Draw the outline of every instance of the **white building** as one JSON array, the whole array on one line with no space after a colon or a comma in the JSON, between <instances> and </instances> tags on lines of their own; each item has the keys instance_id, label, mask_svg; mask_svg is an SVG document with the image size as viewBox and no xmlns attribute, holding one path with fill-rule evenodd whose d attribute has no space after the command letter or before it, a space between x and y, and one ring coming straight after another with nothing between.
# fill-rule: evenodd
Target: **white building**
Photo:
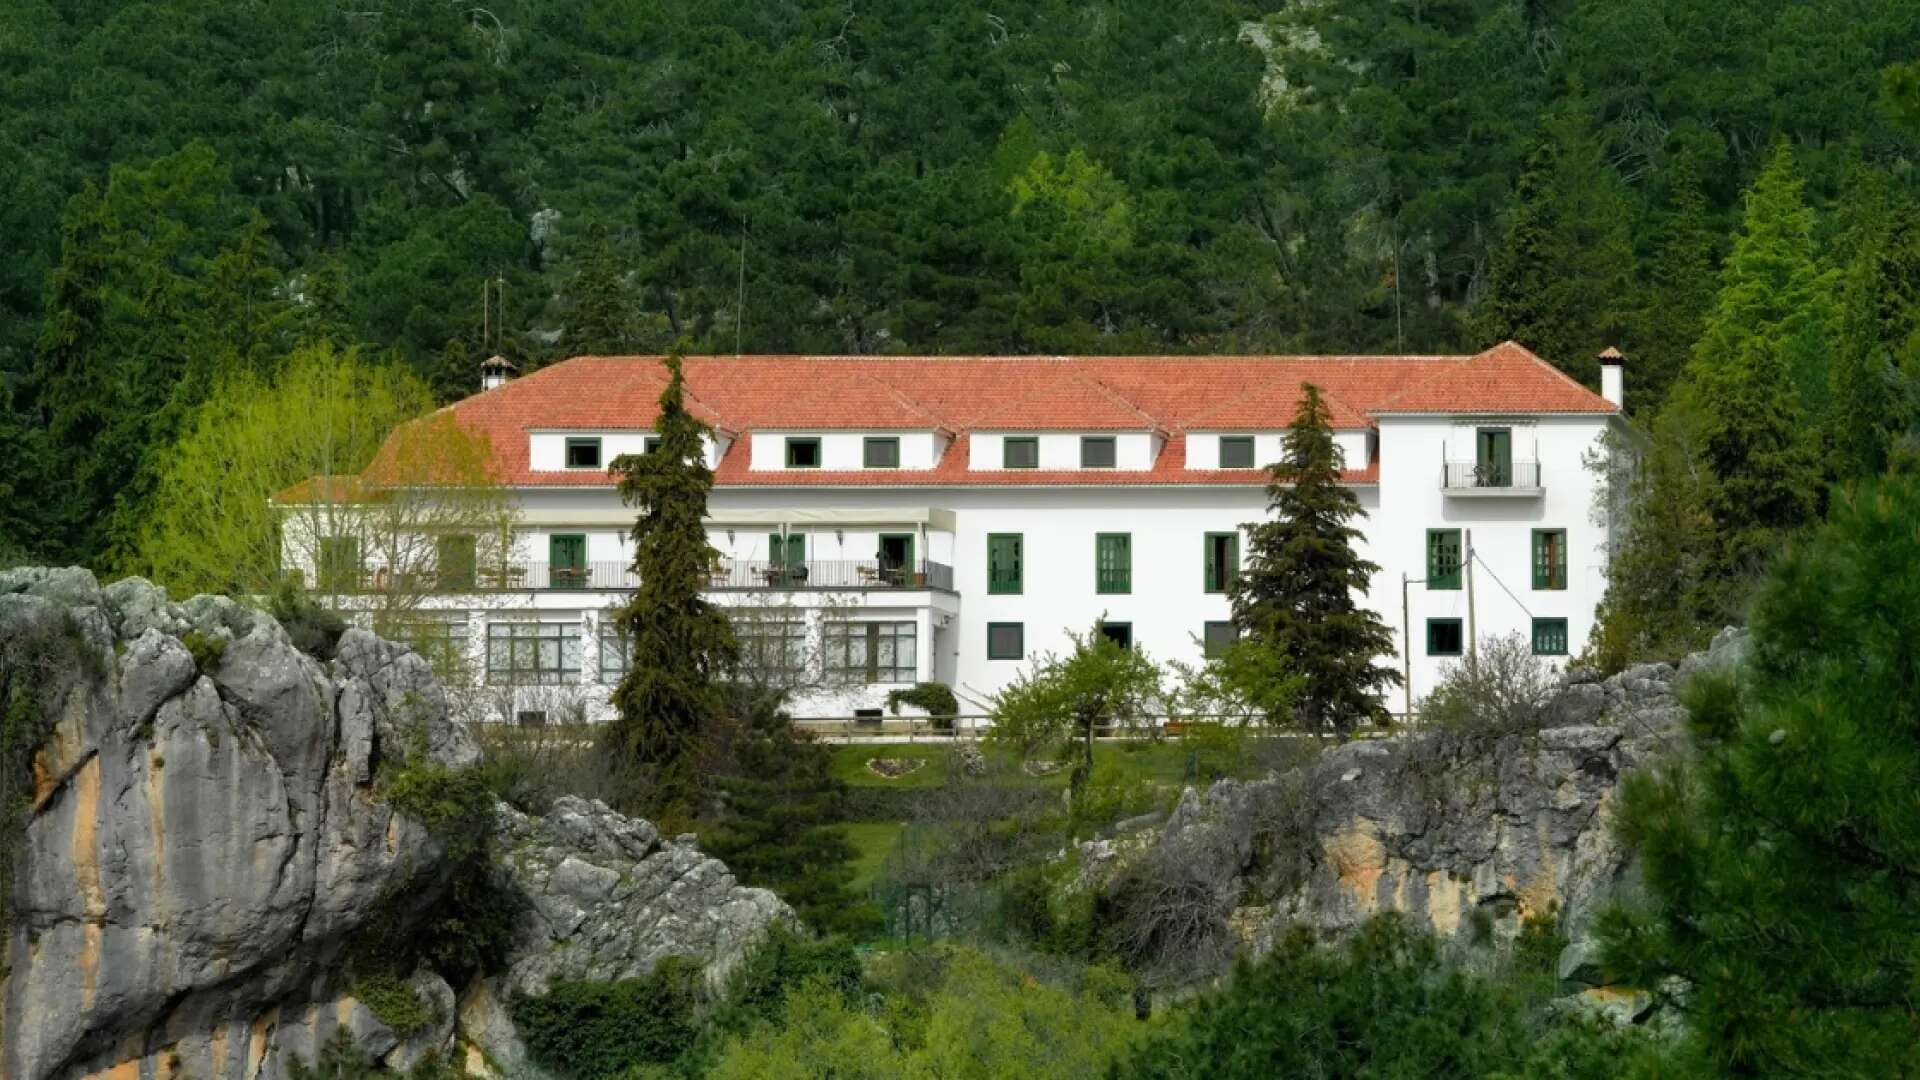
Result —
<instances>
[{"instance_id":1,"label":"white building","mask_svg":"<svg viewBox=\"0 0 1920 1080\"><path fill-rule=\"evenodd\" d=\"M1515 343L1470 356L1045 358L696 357L685 360L689 409L713 427L709 540L722 557L710 593L717 603L752 607L751 646L823 663L833 685L796 701L795 715L843 717L882 709L887 692L925 680L950 684L966 713L979 712L1035 652L1062 649L1097 619L1158 659L1194 659L1231 632L1225 584L1242 556L1244 526L1266 518L1266 472L1307 383L1321 387L1364 519L1364 555L1381 566L1365 599L1402 642L1409 687L1388 703L1396 711L1430 691L1470 638L1520 633L1544 656L1581 651L1604 587L1607 527L1586 460L1620 412L1618 357L1604 366L1603 394L1592 393ZM462 426L489 437L499 472L518 498L519 522L507 565L456 577L421 610L493 685L575 685L600 703L621 670L622 653L603 632L604 612L625 599L633 511L622 505L606 467L617 455L645 452L666 374L657 357L579 357L503 382L450 407ZM1467 573L1459 565L1469 537L1476 557Z\"/></svg>"}]
</instances>

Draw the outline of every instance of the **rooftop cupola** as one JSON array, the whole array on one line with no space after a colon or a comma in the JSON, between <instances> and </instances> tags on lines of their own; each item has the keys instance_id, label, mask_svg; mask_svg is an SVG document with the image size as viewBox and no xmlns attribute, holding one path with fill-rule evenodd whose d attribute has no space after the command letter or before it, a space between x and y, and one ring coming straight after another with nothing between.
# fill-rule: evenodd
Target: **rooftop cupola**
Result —
<instances>
[{"instance_id":1,"label":"rooftop cupola","mask_svg":"<svg viewBox=\"0 0 1920 1080\"><path fill-rule=\"evenodd\" d=\"M1601 370L1601 396L1618 408L1624 408L1624 356L1617 347L1609 346L1597 355Z\"/></svg>"},{"instance_id":2,"label":"rooftop cupola","mask_svg":"<svg viewBox=\"0 0 1920 1080\"><path fill-rule=\"evenodd\" d=\"M502 355L495 354L483 361L481 365L483 390L491 390L502 385L517 373L517 367Z\"/></svg>"}]
</instances>

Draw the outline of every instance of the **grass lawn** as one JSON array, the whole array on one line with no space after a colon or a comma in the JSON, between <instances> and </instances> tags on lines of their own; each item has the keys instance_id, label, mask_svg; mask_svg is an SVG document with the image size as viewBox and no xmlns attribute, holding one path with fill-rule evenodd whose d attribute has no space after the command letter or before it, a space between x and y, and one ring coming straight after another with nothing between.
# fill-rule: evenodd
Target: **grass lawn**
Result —
<instances>
[{"instance_id":1,"label":"grass lawn","mask_svg":"<svg viewBox=\"0 0 1920 1080\"><path fill-rule=\"evenodd\" d=\"M852 787L925 788L940 786L946 779L946 759L951 746L941 743L853 744L834 746L833 774ZM1125 744L1118 741L1097 741L1094 750L1097 762L1116 764L1125 776L1175 788L1193 782L1188 775L1192 748L1176 738L1156 743ZM921 759L927 763L915 771L894 779L874 773L867 763L874 758ZM1029 778L1023 773L1013 773L1022 781L1047 786L1065 786L1069 771L1065 768L1045 777ZM997 764L1012 768L1018 763L1015 753L1001 747L986 747L986 754Z\"/></svg>"},{"instance_id":2,"label":"grass lawn","mask_svg":"<svg viewBox=\"0 0 1920 1080\"><path fill-rule=\"evenodd\" d=\"M863 896L878 878L886 859L904 826L897 822L856 822L840 826L856 853L853 862L855 875L850 888Z\"/></svg>"}]
</instances>

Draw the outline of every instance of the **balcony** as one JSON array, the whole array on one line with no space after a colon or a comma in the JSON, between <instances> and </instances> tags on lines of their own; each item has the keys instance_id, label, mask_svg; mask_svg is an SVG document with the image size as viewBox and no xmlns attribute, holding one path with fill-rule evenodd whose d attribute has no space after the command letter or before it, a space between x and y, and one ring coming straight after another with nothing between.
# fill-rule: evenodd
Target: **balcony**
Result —
<instances>
[{"instance_id":1,"label":"balcony","mask_svg":"<svg viewBox=\"0 0 1920 1080\"><path fill-rule=\"evenodd\" d=\"M1470 497L1535 497L1542 494L1540 463L1536 461L1489 462L1466 461L1445 461L1443 465L1441 489L1449 496Z\"/></svg>"},{"instance_id":2,"label":"balcony","mask_svg":"<svg viewBox=\"0 0 1920 1080\"><path fill-rule=\"evenodd\" d=\"M446 577L430 571L397 575L381 569L343 570L328 574L319 586L330 591L353 594L398 592L431 594L532 591L614 591L634 589L638 581L626 562L599 561L573 565L532 562L484 565L466 573ZM708 590L801 590L824 591L916 590L953 592L953 568L938 562L895 563L869 559L774 562L758 560L723 560L707 577ZM300 582L306 575L294 569L286 576Z\"/></svg>"}]
</instances>

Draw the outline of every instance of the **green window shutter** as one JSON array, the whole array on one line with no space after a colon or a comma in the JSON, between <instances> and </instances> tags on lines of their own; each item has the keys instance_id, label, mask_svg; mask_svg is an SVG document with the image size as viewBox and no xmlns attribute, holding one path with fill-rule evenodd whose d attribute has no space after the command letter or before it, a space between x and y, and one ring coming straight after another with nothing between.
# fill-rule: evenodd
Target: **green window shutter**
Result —
<instances>
[{"instance_id":1,"label":"green window shutter","mask_svg":"<svg viewBox=\"0 0 1920 1080\"><path fill-rule=\"evenodd\" d=\"M1535 655L1548 656L1564 656L1569 652L1567 619L1562 618L1535 618L1532 622L1532 650Z\"/></svg>"},{"instance_id":2,"label":"green window shutter","mask_svg":"<svg viewBox=\"0 0 1920 1080\"><path fill-rule=\"evenodd\" d=\"M1204 542L1203 590L1210 593L1223 593L1231 590L1239 574L1239 533L1205 533Z\"/></svg>"},{"instance_id":3,"label":"green window shutter","mask_svg":"<svg viewBox=\"0 0 1920 1080\"><path fill-rule=\"evenodd\" d=\"M587 582L585 551L585 536L578 534L552 534L550 538L549 560L550 566L550 586L556 588L583 588Z\"/></svg>"},{"instance_id":4,"label":"green window shutter","mask_svg":"<svg viewBox=\"0 0 1920 1080\"><path fill-rule=\"evenodd\" d=\"M1096 535L1096 592L1106 594L1125 594L1131 592L1130 534L1118 533L1104 533Z\"/></svg>"},{"instance_id":5,"label":"green window shutter","mask_svg":"<svg viewBox=\"0 0 1920 1080\"><path fill-rule=\"evenodd\" d=\"M1219 579L1219 568L1217 547L1214 534L1208 533L1204 537L1203 591L1210 592L1218 591L1216 583Z\"/></svg>"},{"instance_id":6,"label":"green window shutter","mask_svg":"<svg viewBox=\"0 0 1920 1080\"><path fill-rule=\"evenodd\" d=\"M436 537L436 564L439 586L443 589L469 589L474 588L477 568L476 538L469 534L452 534Z\"/></svg>"},{"instance_id":7,"label":"green window shutter","mask_svg":"<svg viewBox=\"0 0 1920 1080\"><path fill-rule=\"evenodd\" d=\"M1460 529L1430 529L1427 533L1427 587L1431 590L1458 590L1461 586L1462 544Z\"/></svg>"},{"instance_id":8,"label":"green window shutter","mask_svg":"<svg viewBox=\"0 0 1920 1080\"><path fill-rule=\"evenodd\" d=\"M1023 542L1021 534L990 534L988 538L988 590L990 594L1020 594L1023 590Z\"/></svg>"},{"instance_id":9,"label":"green window shutter","mask_svg":"<svg viewBox=\"0 0 1920 1080\"><path fill-rule=\"evenodd\" d=\"M776 565L783 565L785 560L784 535L776 532L769 535L769 563Z\"/></svg>"},{"instance_id":10,"label":"green window shutter","mask_svg":"<svg viewBox=\"0 0 1920 1080\"><path fill-rule=\"evenodd\" d=\"M1537 590L1564 590L1567 586L1566 530L1533 530L1532 562L1533 578L1533 588Z\"/></svg>"}]
</instances>

